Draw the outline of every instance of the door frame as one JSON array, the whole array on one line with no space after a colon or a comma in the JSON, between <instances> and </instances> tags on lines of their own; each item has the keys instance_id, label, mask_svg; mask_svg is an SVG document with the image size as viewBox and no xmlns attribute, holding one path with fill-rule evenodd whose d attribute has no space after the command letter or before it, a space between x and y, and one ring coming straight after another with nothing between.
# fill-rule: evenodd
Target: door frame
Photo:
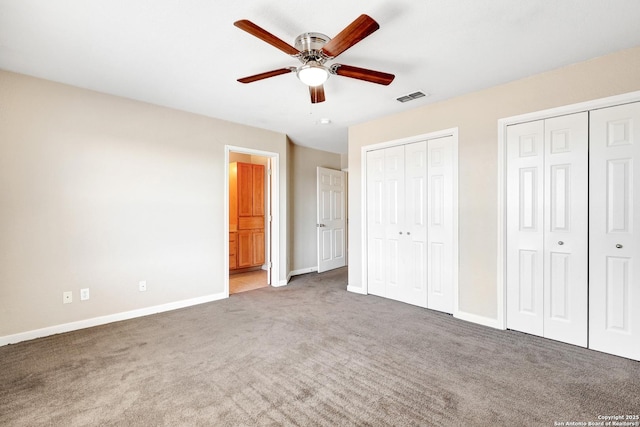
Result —
<instances>
[{"instance_id":1,"label":"door frame","mask_svg":"<svg viewBox=\"0 0 640 427\"><path fill-rule=\"evenodd\" d=\"M348 286L348 290L364 294L368 294L368 279L367 222L367 152L402 145L452 136L453 138L453 189L454 193L453 198L456 208L454 214L453 237L453 250L454 254L453 259L453 316L457 318L459 311L458 282L459 256L458 217L459 213L458 204L458 150L459 132L457 127L403 138L369 145L361 147L361 217L362 231L361 235L362 259L362 288L353 288Z\"/></svg>"},{"instance_id":2,"label":"door frame","mask_svg":"<svg viewBox=\"0 0 640 427\"><path fill-rule=\"evenodd\" d=\"M498 141L497 181L498 185L497 198L497 267L496 272L497 290L496 294L497 310L497 321L486 325L501 329L506 329L506 315L507 311L506 298L506 181L506 148L507 126L527 122L547 119L555 117L604 108L640 101L640 90L627 93L549 109L498 119Z\"/></svg>"},{"instance_id":3,"label":"door frame","mask_svg":"<svg viewBox=\"0 0 640 427\"><path fill-rule=\"evenodd\" d=\"M224 280L224 297L229 297L229 246L228 242L229 228L229 156L230 152L259 156L268 158L268 163L267 178L269 183L268 188L268 193L266 199L267 206L270 207L270 212L265 212L269 226L265 228L265 246L267 250L266 262L272 264L268 270L270 273L269 282L271 286L280 286L279 276L280 258L280 235L279 178L279 153L258 150L244 147L225 145L224 166L224 234L226 243L224 246L224 267L225 271ZM270 176L268 170L272 171Z\"/></svg>"}]
</instances>

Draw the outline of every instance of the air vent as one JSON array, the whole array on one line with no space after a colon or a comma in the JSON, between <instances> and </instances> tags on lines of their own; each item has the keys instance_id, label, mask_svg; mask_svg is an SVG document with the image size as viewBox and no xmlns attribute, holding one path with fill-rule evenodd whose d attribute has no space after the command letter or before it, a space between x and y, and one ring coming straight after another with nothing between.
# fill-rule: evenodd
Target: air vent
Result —
<instances>
[{"instance_id":1,"label":"air vent","mask_svg":"<svg viewBox=\"0 0 640 427\"><path fill-rule=\"evenodd\" d=\"M417 91L410 94L402 96L396 99L400 102L403 103L427 96L427 94L421 91Z\"/></svg>"}]
</instances>

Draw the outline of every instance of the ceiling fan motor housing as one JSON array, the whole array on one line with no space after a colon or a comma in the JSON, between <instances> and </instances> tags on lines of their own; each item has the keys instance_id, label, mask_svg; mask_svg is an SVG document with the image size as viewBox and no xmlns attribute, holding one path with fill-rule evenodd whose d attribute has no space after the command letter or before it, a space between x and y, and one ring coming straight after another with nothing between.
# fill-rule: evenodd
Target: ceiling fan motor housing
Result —
<instances>
[{"instance_id":1,"label":"ceiling fan motor housing","mask_svg":"<svg viewBox=\"0 0 640 427\"><path fill-rule=\"evenodd\" d=\"M328 58L321 49L327 43L331 40L327 35L320 33L312 32L308 32L299 35L295 40L294 47L301 52L300 61L306 64L309 61L315 61L321 64L323 64Z\"/></svg>"}]
</instances>

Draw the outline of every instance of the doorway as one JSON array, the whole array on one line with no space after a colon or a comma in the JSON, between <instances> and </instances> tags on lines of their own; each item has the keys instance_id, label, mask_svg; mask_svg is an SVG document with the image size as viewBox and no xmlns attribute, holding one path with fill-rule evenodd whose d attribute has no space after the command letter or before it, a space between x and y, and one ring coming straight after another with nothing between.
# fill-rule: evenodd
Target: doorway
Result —
<instances>
[{"instance_id":1,"label":"doorway","mask_svg":"<svg viewBox=\"0 0 640 427\"><path fill-rule=\"evenodd\" d=\"M225 281L225 294L228 296L233 294L266 287L273 283L278 283L278 274L277 270L279 241L277 228L278 216L277 189L278 175L277 170L278 154L239 147L226 146L225 153L225 229L228 237Z\"/></svg>"}]
</instances>

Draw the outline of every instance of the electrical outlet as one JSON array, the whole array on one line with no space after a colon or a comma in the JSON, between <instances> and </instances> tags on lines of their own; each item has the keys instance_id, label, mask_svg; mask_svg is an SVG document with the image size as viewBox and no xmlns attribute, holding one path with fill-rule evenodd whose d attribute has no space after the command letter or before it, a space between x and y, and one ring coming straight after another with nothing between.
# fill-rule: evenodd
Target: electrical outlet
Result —
<instances>
[{"instance_id":1,"label":"electrical outlet","mask_svg":"<svg viewBox=\"0 0 640 427\"><path fill-rule=\"evenodd\" d=\"M72 291L67 291L63 292L63 304L73 303L72 302L73 298L72 295Z\"/></svg>"},{"instance_id":2,"label":"electrical outlet","mask_svg":"<svg viewBox=\"0 0 640 427\"><path fill-rule=\"evenodd\" d=\"M140 281L139 284L139 291L141 292L145 292L147 289L147 282L145 281Z\"/></svg>"},{"instance_id":3,"label":"electrical outlet","mask_svg":"<svg viewBox=\"0 0 640 427\"><path fill-rule=\"evenodd\" d=\"M80 289L80 300L82 301L89 300L90 296L89 288L82 288L84 289Z\"/></svg>"}]
</instances>

